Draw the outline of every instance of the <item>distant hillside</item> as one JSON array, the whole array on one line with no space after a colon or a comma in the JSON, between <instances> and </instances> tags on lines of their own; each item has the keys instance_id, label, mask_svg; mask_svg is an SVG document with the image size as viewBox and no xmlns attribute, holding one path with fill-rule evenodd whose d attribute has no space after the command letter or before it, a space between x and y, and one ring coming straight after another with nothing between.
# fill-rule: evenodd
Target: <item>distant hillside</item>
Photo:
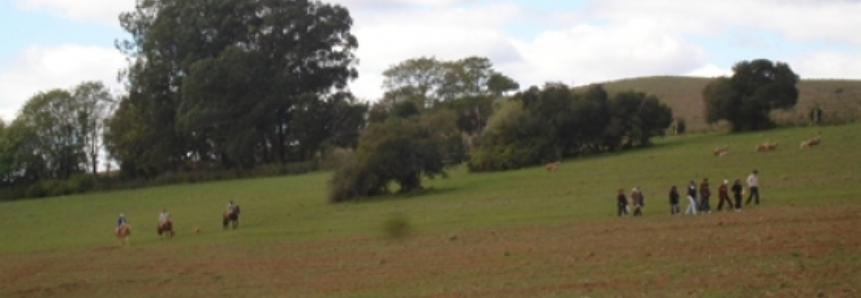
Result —
<instances>
[{"instance_id":1,"label":"distant hillside","mask_svg":"<svg viewBox=\"0 0 861 298\"><path fill-rule=\"evenodd\" d=\"M784 112L775 112L773 116L780 124L796 124L807 123L810 109L816 105L824 110L824 121L830 123L850 122L861 118L861 80L802 80L798 86L800 95L799 102L794 109ZM710 82L710 78L667 76L658 76L627 79L603 83L606 90L610 93L633 90L655 95L673 108L674 115L685 119L689 131L699 131L711 129L704 119L704 105L701 94L702 89Z\"/></svg>"}]
</instances>

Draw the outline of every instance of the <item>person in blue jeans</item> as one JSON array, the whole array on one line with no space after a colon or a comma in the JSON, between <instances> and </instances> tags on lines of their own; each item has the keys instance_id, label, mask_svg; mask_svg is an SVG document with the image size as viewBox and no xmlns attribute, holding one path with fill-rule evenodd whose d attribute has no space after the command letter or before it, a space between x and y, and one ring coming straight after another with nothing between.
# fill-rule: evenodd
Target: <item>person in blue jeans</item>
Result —
<instances>
[{"instance_id":1,"label":"person in blue jeans","mask_svg":"<svg viewBox=\"0 0 861 298\"><path fill-rule=\"evenodd\" d=\"M120 213L118 218L117 221L115 232L118 231L119 231L119 229L123 224L127 224L128 223L123 213Z\"/></svg>"},{"instance_id":2,"label":"person in blue jeans","mask_svg":"<svg viewBox=\"0 0 861 298\"><path fill-rule=\"evenodd\" d=\"M754 197L756 197L754 201L757 206L760 200L758 182L758 170L753 170L751 174L748 176L747 181L750 193L745 205L749 205Z\"/></svg>"},{"instance_id":3,"label":"person in blue jeans","mask_svg":"<svg viewBox=\"0 0 861 298\"><path fill-rule=\"evenodd\" d=\"M696 183L692 179L688 185L687 192L687 197L689 204L686 210L686 215L696 215L697 213L698 205L696 197L697 195Z\"/></svg>"}]
</instances>

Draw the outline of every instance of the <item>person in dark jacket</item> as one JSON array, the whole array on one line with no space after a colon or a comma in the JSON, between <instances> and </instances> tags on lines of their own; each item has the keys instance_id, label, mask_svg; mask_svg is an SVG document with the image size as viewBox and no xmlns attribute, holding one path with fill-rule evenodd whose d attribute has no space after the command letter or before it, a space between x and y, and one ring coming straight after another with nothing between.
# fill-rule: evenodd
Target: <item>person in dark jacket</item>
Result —
<instances>
[{"instance_id":1,"label":"person in dark jacket","mask_svg":"<svg viewBox=\"0 0 861 298\"><path fill-rule=\"evenodd\" d=\"M620 217L623 215L627 215L628 213L626 209L628 203L627 200L624 189L620 188L618 191L617 202L618 216Z\"/></svg>"},{"instance_id":2,"label":"person in dark jacket","mask_svg":"<svg viewBox=\"0 0 861 298\"><path fill-rule=\"evenodd\" d=\"M710 194L709 181L705 177L700 185L700 212L705 213L710 213L710 207L709 202Z\"/></svg>"},{"instance_id":3,"label":"person in dark jacket","mask_svg":"<svg viewBox=\"0 0 861 298\"><path fill-rule=\"evenodd\" d=\"M671 208L671 215L675 215L680 213L679 204L679 194L675 185L673 185L669 193L669 201Z\"/></svg>"},{"instance_id":4,"label":"person in dark jacket","mask_svg":"<svg viewBox=\"0 0 861 298\"><path fill-rule=\"evenodd\" d=\"M735 179L735 181L731 189L733 193L735 201L735 211L738 211L737 212L742 210L742 196L743 187L740 179Z\"/></svg>"}]
</instances>

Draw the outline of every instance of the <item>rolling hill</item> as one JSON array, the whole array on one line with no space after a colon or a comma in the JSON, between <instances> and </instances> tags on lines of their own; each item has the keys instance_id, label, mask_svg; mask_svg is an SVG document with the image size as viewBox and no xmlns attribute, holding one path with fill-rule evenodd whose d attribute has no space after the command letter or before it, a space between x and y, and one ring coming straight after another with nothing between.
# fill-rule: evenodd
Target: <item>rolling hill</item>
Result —
<instances>
[{"instance_id":1,"label":"rolling hill","mask_svg":"<svg viewBox=\"0 0 861 298\"><path fill-rule=\"evenodd\" d=\"M799 94L799 101L795 108L785 111L777 111L772 115L780 124L804 124L809 122L807 117L812 107L819 106L824 112L823 122L828 123L846 123L861 118L861 80L846 80L835 79L831 80L803 80L798 84ZM619 80L602 83L608 92L612 93L632 90L655 95L674 109L674 116L684 118L687 125L688 131L702 131L714 129L705 122L704 113L705 106L702 99L701 90L710 82L710 78L670 76L655 76Z\"/></svg>"}]
</instances>

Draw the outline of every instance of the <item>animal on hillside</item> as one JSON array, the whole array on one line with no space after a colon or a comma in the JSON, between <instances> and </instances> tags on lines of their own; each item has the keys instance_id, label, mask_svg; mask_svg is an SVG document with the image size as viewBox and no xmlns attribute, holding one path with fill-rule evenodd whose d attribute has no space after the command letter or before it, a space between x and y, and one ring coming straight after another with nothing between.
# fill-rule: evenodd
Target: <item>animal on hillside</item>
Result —
<instances>
[{"instance_id":1,"label":"animal on hillside","mask_svg":"<svg viewBox=\"0 0 861 298\"><path fill-rule=\"evenodd\" d=\"M123 223L117 230L116 232L116 236L118 240L120 246L127 245L129 245L130 227L131 226L127 223Z\"/></svg>"},{"instance_id":2,"label":"animal on hillside","mask_svg":"<svg viewBox=\"0 0 861 298\"><path fill-rule=\"evenodd\" d=\"M546 166L546 170L552 172L558 170L561 164L561 161L556 161L558 162L548 163Z\"/></svg>"},{"instance_id":3,"label":"animal on hillside","mask_svg":"<svg viewBox=\"0 0 861 298\"><path fill-rule=\"evenodd\" d=\"M235 229L238 227L240 210L239 205L235 205L231 212L225 212L223 215L223 229L227 229L228 225L232 223L232 228Z\"/></svg>"},{"instance_id":4,"label":"animal on hillside","mask_svg":"<svg viewBox=\"0 0 861 298\"><path fill-rule=\"evenodd\" d=\"M726 155L728 151L728 145L723 145L725 146L715 148L714 151L714 155L720 157L722 157Z\"/></svg>"},{"instance_id":5,"label":"animal on hillside","mask_svg":"<svg viewBox=\"0 0 861 298\"><path fill-rule=\"evenodd\" d=\"M818 145L821 143L821 135L807 140L806 140L801 143L801 149L808 148Z\"/></svg>"},{"instance_id":6,"label":"animal on hillside","mask_svg":"<svg viewBox=\"0 0 861 298\"><path fill-rule=\"evenodd\" d=\"M174 232L172 228L172 222L168 220L162 224L157 224L157 232L160 237L172 238L174 236Z\"/></svg>"},{"instance_id":7,"label":"animal on hillside","mask_svg":"<svg viewBox=\"0 0 861 298\"><path fill-rule=\"evenodd\" d=\"M776 142L767 142L755 145L755 149L754 152L771 151L776 149L778 145L778 142L774 141Z\"/></svg>"},{"instance_id":8,"label":"animal on hillside","mask_svg":"<svg viewBox=\"0 0 861 298\"><path fill-rule=\"evenodd\" d=\"M767 143L767 149L768 151L775 150L777 149L778 143L778 142L774 141L776 142L771 142Z\"/></svg>"}]
</instances>

